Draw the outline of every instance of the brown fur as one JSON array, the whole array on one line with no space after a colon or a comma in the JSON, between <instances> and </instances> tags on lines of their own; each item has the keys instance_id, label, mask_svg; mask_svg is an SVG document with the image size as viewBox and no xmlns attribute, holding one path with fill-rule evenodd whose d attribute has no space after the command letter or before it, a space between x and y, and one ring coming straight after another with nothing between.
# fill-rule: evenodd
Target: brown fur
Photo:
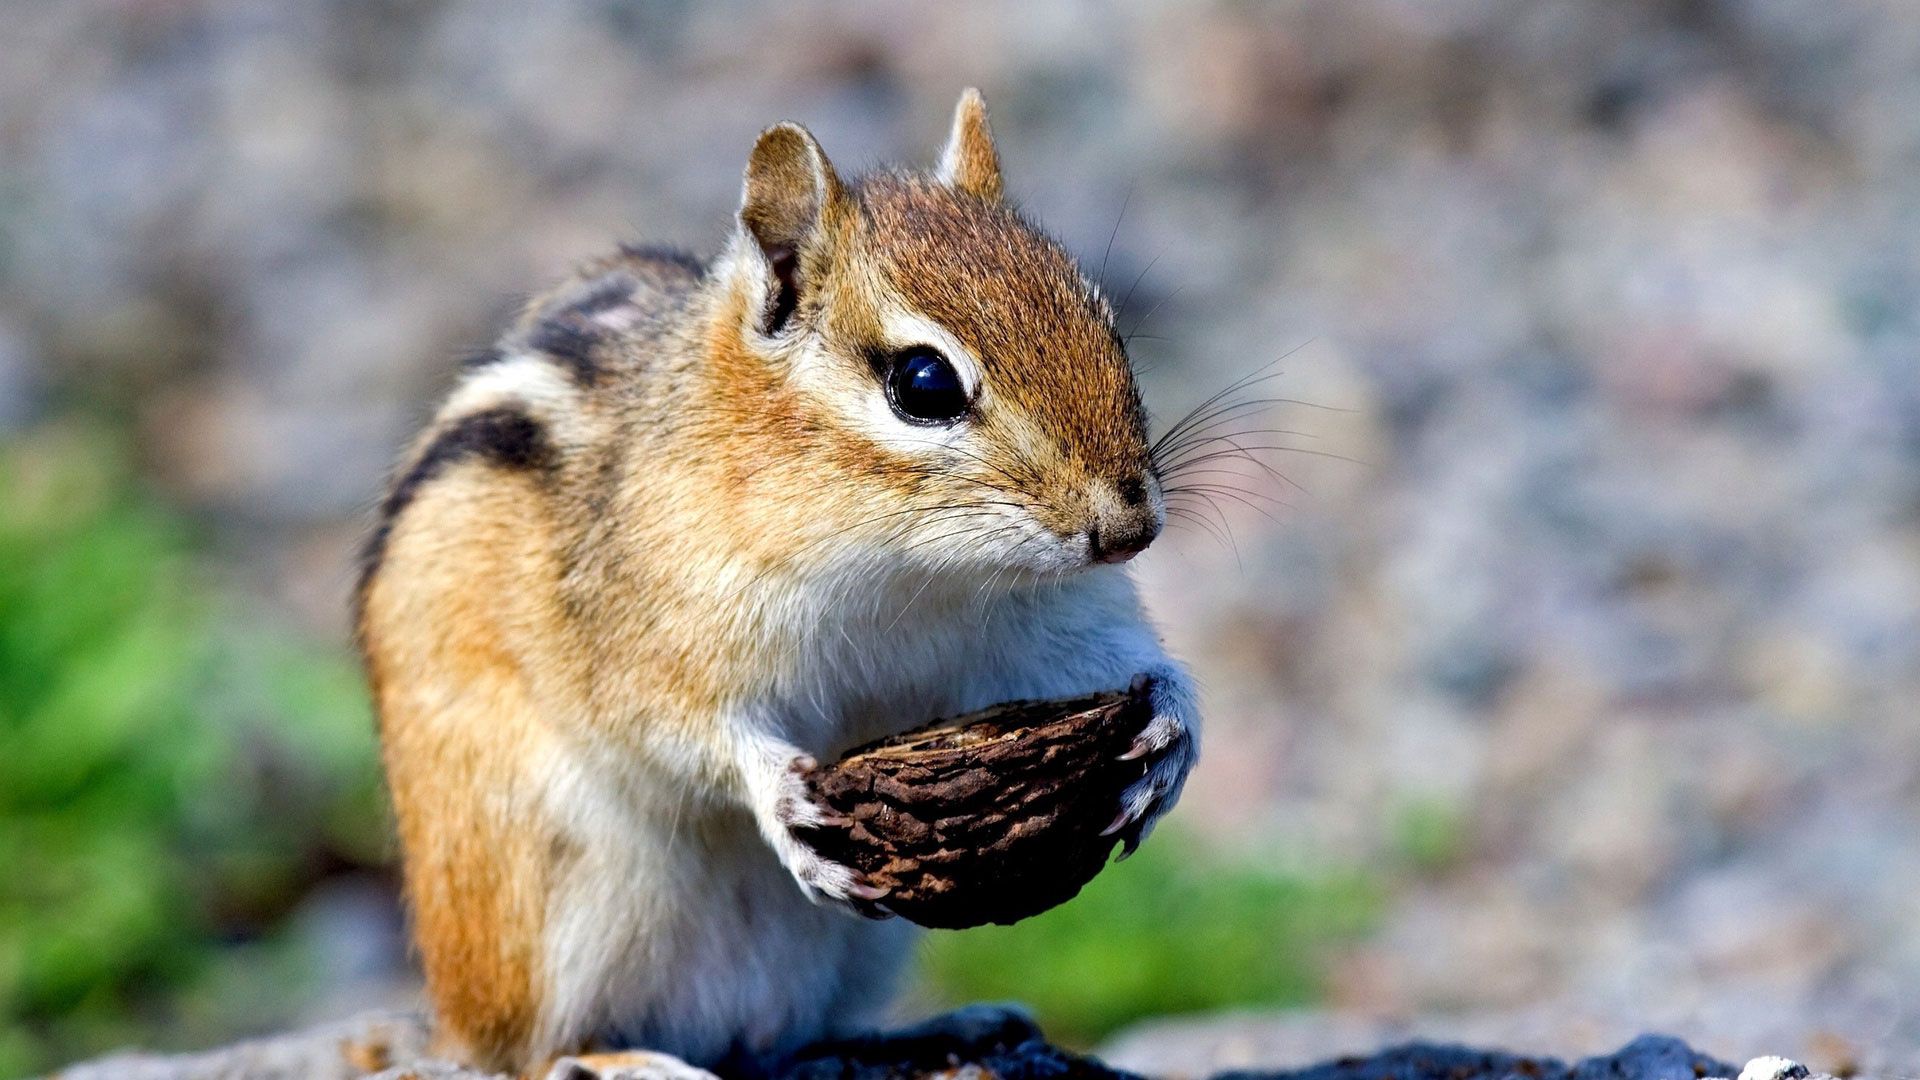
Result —
<instances>
[{"instance_id":1,"label":"brown fur","mask_svg":"<svg viewBox=\"0 0 1920 1080\"><path fill-rule=\"evenodd\" d=\"M843 182L804 130L783 125L764 134L750 164L741 221L775 270L771 283L739 252L706 269L682 256L631 249L598 261L529 305L495 351L482 358L398 473L359 591L359 632L381 719L384 756L402 842L407 895L445 1052L489 1068L520 1068L582 1047L543 1045L542 936L553 900L585 863L574 859L570 807L547 805L560 771L607 759L649 776L660 789L737 808L742 785L715 717L802 674L782 594L839 543L899 544L915 517L990 490L1064 535L1115 509L1113 488L1148 476L1144 417L1107 307L1064 255L1001 203L998 164L981 112L961 102L952 185L900 174ZM866 435L834 395L870 394L887 312L903 309L936 321L976 354L987 376L976 422L994 458L932 472ZM817 340L826 367L799 372L761 337L780 297L781 252L790 252L795 324ZM483 411L525 419L536 445L518 427L473 429ZM849 742L880 733L849 722Z\"/></svg>"},{"instance_id":2,"label":"brown fur","mask_svg":"<svg viewBox=\"0 0 1920 1080\"><path fill-rule=\"evenodd\" d=\"M519 676L513 626L536 631L557 613L539 610L530 591L488 588L538 570L550 558L542 528L526 528L525 511L541 497L531 482L472 470L440 480L424 492L392 538L383 570L367 593L368 625L409 625L416 633L378 636L368 660L383 722L383 753L405 855L406 891L445 1052L493 1068L520 1062L536 1017L539 930L553 856L545 839L528 825L543 809L515 804L513 794L527 789L512 774L541 767L549 735L535 724L528 682ZM408 610L430 597L428 610Z\"/></svg>"}]
</instances>

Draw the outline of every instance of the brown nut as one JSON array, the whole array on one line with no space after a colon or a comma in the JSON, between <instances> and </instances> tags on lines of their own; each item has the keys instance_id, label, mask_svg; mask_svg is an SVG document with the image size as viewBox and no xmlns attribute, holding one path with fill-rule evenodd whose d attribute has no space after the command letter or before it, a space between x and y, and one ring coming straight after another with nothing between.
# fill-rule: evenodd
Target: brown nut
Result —
<instances>
[{"instance_id":1,"label":"brown nut","mask_svg":"<svg viewBox=\"0 0 1920 1080\"><path fill-rule=\"evenodd\" d=\"M824 856L860 870L871 883L890 889L883 906L923 926L946 928L1015 922L1071 899L1104 865L1121 835L1099 835L1114 821L1122 792L1143 777L1152 759L1120 760L1152 717L1147 685L1068 700L1005 703L860 747L806 777L816 800L842 815L845 822L808 830L802 836Z\"/></svg>"}]
</instances>

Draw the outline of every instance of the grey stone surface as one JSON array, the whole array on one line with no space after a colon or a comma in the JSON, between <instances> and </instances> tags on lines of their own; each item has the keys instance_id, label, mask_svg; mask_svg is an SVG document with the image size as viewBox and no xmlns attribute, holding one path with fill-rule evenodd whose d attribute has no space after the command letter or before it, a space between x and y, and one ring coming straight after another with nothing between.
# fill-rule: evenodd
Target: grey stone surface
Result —
<instances>
[{"instance_id":1,"label":"grey stone surface","mask_svg":"<svg viewBox=\"0 0 1920 1080\"><path fill-rule=\"evenodd\" d=\"M889 1077L933 1075L999 1077L1003 1080L1038 1080L1050 1077L1122 1078L1135 1075L1053 1046L1020 1013L976 1006L882 1037L823 1044L784 1060L746 1063L721 1073L775 1080L884 1080ZM381 1080L483 1080L484 1075L423 1057L425 1030L417 1014L381 1013L209 1052L175 1056L120 1055L74 1066L57 1075L63 1080L343 1080L374 1075ZM1225 1072L1220 1080L1563 1080L1698 1080L1710 1076L1734 1077L1739 1068L1696 1051L1678 1039L1647 1035L1612 1053L1574 1062L1445 1044L1411 1043L1313 1065ZM1798 1080L1782 1058L1766 1075L1751 1080ZM1169 1067L1157 1076L1201 1076L1198 1069Z\"/></svg>"},{"instance_id":2,"label":"grey stone surface","mask_svg":"<svg viewBox=\"0 0 1920 1080\"><path fill-rule=\"evenodd\" d=\"M1920 1075L1920 1045L1890 1034L1886 1006L1836 993L1807 999L1727 985L1714 997L1686 1008L1548 1000L1517 1009L1438 1012L1396 1017L1314 1008L1278 1011L1248 1010L1193 1017L1170 1017L1144 1022L1103 1043L1095 1053L1114 1067L1148 1075L1203 1074L1270 1069L1284 1062L1331 1060L1372 1054L1380 1047L1404 1043L1449 1044L1504 1048L1568 1060L1606 1055L1650 1030L1684 1034L1689 1044L1724 1060L1741 1061L1761 1052L1785 1055L1818 1071L1843 1075L1906 1076Z\"/></svg>"},{"instance_id":3,"label":"grey stone surface","mask_svg":"<svg viewBox=\"0 0 1920 1080\"><path fill-rule=\"evenodd\" d=\"M427 1030L418 1013L397 1011L362 1014L347 1020L198 1053L178 1055L117 1054L68 1067L55 1074L61 1080L352 1080L385 1070L390 1080L400 1080L401 1076L466 1077L481 1075L426 1059ZM388 1069L398 1063L407 1067Z\"/></svg>"}]
</instances>

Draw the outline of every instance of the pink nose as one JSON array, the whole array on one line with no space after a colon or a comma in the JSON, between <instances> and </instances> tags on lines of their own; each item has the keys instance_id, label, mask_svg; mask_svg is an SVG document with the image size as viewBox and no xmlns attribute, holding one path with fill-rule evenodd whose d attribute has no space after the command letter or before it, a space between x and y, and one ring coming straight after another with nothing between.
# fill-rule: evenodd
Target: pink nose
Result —
<instances>
[{"instance_id":1,"label":"pink nose","mask_svg":"<svg viewBox=\"0 0 1920 1080\"><path fill-rule=\"evenodd\" d=\"M1090 528L1088 534L1089 558L1094 562L1113 564L1126 562L1150 545L1159 532L1159 523L1151 516L1143 516L1121 523L1112 523L1103 528L1097 525Z\"/></svg>"}]
</instances>

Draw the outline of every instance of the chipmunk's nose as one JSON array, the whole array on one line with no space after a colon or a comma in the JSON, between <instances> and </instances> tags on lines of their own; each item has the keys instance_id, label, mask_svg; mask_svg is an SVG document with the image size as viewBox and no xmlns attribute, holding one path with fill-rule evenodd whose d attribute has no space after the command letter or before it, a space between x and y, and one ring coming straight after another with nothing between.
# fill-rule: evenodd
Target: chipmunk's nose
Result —
<instances>
[{"instance_id":1,"label":"chipmunk's nose","mask_svg":"<svg viewBox=\"0 0 1920 1080\"><path fill-rule=\"evenodd\" d=\"M1088 556L1090 561L1101 563L1120 563L1128 560L1150 545L1160 532L1161 524L1144 482L1130 478L1115 485L1116 502L1097 515L1088 530Z\"/></svg>"}]
</instances>

